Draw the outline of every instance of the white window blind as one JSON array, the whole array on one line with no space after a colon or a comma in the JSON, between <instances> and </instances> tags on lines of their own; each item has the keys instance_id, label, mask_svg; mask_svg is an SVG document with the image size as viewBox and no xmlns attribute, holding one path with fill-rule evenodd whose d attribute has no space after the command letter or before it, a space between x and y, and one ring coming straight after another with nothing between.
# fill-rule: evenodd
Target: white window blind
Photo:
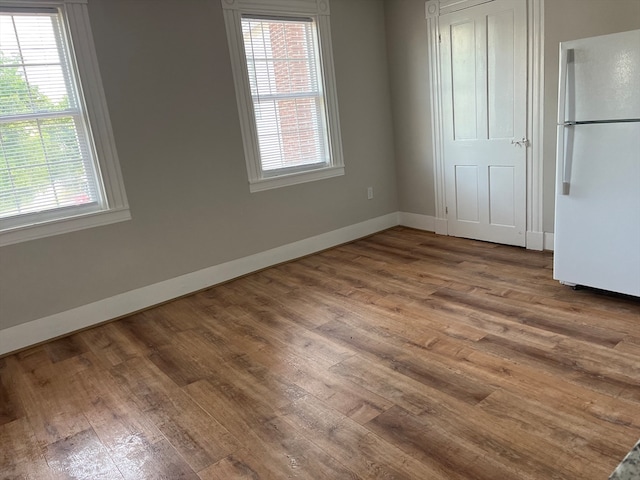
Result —
<instances>
[{"instance_id":1,"label":"white window blind","mask_svg":"<svg viewBox=\"0 0 640 480\"><path fill-rule=\"evenodd\" d=\"M47 212L58 217L62 209L68 215L103 209L103 194L97 176L99 172L96 164L73 68L60 15L55 8L0 8L0 220L18 218L38 214L40 219Z\"/></svg>"},{"instance_id":2,"label":"white window blind","mask_svg":"<svg viewBox=\"0 0 640 480\"><path fill-rule=\"evenodd\" d=\"M292 171L323 167L330 164L330 160L322 80L320 68L316 23L312 18L270 17L243 14L241 23L251 96L255 118L262 174L266 176L281 174L283 170Z\"/></svg>"}]
</instances>

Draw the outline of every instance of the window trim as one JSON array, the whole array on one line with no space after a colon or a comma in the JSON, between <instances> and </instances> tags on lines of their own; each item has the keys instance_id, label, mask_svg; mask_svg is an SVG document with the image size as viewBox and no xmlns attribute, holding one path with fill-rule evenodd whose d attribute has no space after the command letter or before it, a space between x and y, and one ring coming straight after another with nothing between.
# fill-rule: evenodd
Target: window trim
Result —
<instances>
[{"instance_id":1,"label":"window trim","mask_svg":"<svg viewBox=\"0 0 640 480\"><path fill-rule=\"evenodd\" d=\"M105 196L103 209L60 209L64 216L52 218L52 211L46 211L35 217L31 223L17 226L0 227L0 246L56 235L131 219L127 197L125 191L104 91L88 14L87 0L0 0L0 6L25 8L34 7L54 8L61 11L65 29L65 35L71 58L77 72L78 82L78 93L85 108L88 132L93 141L98 181L102 183L102 190Z\"/></svg>"},{"instance_id":2,"label":"window trim","mask_svg":"<svg viewBox=\"0 0 640 480\"><path fill-rule=\"evenodd\" d=\"M223 10L239 113L244 152L248 175L250 193L339 176L345 173L338 109L338 105L329 17L330 9L328 0L221 0ZM321 68L319 72L323 83L330 163L315 168L311 167L278 174L262 174L256 125L247 68L241 24L242 15L274 15L282 17L312 17L316 23Z\"/></svg>"}]
</instances>

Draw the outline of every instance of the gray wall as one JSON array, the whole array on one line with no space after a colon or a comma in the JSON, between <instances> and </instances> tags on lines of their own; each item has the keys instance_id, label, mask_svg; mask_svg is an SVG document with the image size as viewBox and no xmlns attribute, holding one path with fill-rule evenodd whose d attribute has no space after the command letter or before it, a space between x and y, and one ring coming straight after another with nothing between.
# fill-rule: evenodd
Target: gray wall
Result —
<instances>
[{"instance_id":1,"label":"gray wall","mask_svg":"<svg viewBox=\"0 0 640 480\"><path fill-rule=\"evenodd\" d=\"M399 211L435 216L434 169L432 150L429 80L428 41L424 11L424 0L385 0L385 12L389 66L389 74L392 93L393 118L398 184Z\"/></svg>"},{"instance_id":2,"label":"gray wall","mask_svg":"<svg viewBox=\"0 0 640 480\"><path fill-rule=\"evenodd\" d=\"M428 50L426 39L426 21L424 17L424 0L385 0L385 8L396 148L396 158L398 173L399 202L401 211L430 215L435 215L435 197L433 179L433 161L429 111ZM545 43L544 62L545 66L544 165L544 210L543 227L545 232L553 232L554 223L555 155L555 130L557 107L558 43L562 41L640 28L640 0L545 0Z\"/></svg>"},{"instance_id":3,"label":"gray wall","mask_svg":"<svg viewBox=\"0 0 640 480\"><path fill-rule=\"evenodd\" d=\"M0 248L0 330L184 274L373 218L398 210L383 5L383 0L332 0L331 20L346 172L345 176L252 194L249 192L225 30L219 0L90 0L90 16L122 170L133 217L130 221ZM366 187L374 186L375 198L367 201Z\"/></svg>"}]
</instances>

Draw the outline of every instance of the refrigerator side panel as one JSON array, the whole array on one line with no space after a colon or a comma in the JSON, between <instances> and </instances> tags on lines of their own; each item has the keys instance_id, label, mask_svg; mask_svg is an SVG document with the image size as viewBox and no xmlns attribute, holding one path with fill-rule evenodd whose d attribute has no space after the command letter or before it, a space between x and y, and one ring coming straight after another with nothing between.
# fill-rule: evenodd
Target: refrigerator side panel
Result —
<instances>
[{"instance_id":1,"label":"refrigerator side panel","mask_svg":"<svg viewBox=\"0 0 640 480\"><path fill-rule=\"evenodd\" d=\"M571 51L567 57L568 65L560 65L566 70L565 121L586 121L632 119L640 119L640 96L638 92L640 88L640 30L626 32L567 42L563 42L561 46L562 51Z\"/></svg>"},{"instance_id":2,"label":"refrigerator side panel","mask_svg":"<svg viewBox=\"0 0 640 480\"><path fill-rule=\"evenodd\" d=\"M564 282L598 288L631 295L640 296L640 123L622 123L618 124L580 125L566 128L574 131L566 137L572 138L571 155L570 190L568 195L562 195L562 173L558 175L556 206L554 260L554 278Z\"/></svg>"}]
</instances>

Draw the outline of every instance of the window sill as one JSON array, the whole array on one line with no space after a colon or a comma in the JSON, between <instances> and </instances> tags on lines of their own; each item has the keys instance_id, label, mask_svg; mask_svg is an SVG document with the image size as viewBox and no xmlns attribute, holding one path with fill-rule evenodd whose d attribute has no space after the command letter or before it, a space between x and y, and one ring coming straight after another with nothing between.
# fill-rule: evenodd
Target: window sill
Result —
<instances>
[{"instance_id":1,"label":"window sill","mask_svg":"<svg viewBox=\"0 0 640 480\"><path fill-rule=\"evenodd\" d=\"M131 219L129 208L121 208L70 217L8 229L0 232L0 247L27 241L71 232L99 226L106 225Z\"/></svg>"},{"instance_id":2,"label":"window sill","mask_svg":"<svg viewBox=\"0 0 640 480\"><path fill-rule=\"evenodd\" d=\"M252 193L286 186L315 181L338 176L344 175L346 169L342 166L333 166L315 170L300 172L255 180L250 181L250 190Z\"/></svg>"}]
</instances>

